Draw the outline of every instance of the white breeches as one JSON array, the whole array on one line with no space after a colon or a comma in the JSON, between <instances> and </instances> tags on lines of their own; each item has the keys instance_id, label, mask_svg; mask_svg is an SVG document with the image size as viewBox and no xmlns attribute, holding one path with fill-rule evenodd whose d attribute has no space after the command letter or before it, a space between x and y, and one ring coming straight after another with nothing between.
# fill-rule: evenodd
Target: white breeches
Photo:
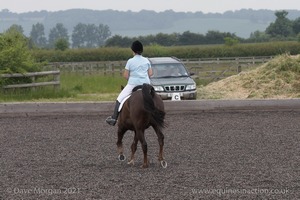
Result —
<instances>
[{"instance_id":1,"label":"white breeches","mask_svg":"<svg viewBox=\"0 0 300 200\"><path fill-rule=\"evenodd\" d=\"M124 88L119 95L117 99L120 103L128 96L132 93L133 88L137 86L138 85L131 85L127 84Z\"/></svg>"}]
</instances>

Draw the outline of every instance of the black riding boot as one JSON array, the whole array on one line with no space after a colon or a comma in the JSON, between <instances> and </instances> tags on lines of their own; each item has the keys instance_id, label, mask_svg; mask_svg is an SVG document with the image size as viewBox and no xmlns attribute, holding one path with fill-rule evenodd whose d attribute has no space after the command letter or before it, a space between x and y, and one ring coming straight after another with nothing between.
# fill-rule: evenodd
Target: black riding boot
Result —
<instances>
[{"instance_id":1,"label":"black riding boot","mask_svg":"<svg viewBox=\"0 0 300 200\"><path fill-rule=\"evenodd\" d=\"M106 121L108 124L114 126L116 124L118 117L119 113L118 111L120 104L120 102L116 101L115 107L113 115L107 118Z\"/></svg>"}]
</instances>

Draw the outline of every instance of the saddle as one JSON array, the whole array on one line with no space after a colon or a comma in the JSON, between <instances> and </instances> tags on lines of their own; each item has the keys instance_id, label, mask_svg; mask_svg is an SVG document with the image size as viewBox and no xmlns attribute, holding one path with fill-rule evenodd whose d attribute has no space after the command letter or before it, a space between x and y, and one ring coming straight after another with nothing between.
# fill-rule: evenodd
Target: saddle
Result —
<instances>
[{"instance_id":1,"label":"saddle","mask_svg":"<svg viewBox=\"0 0 300 200\"><path fill-rule=\"evenodd\" d=\"M123 106L126 101L131 95L128 95L128 96L124 98L122 102L120 102L120 107L119 105L118 112L120 112L121 111ZM136 86L135 88L133 88L132 92L134 92L138 90L141 90L142 89L142 85L140 85Z\"/></svg>"}]
</instances>

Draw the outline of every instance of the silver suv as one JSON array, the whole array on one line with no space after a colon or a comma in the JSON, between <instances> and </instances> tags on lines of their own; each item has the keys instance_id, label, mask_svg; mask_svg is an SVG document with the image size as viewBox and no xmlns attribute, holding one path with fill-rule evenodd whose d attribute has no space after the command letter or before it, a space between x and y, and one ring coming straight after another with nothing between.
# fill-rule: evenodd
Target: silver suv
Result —
<instances>
[{"instance_id":1,"label":"silver suv","mask_svg":"<svg viewBox=\"0 0 300 200\"><path fill-rule=\"evenodd\" d=\"M174 57L154 57L152 58L148 58L152 66L153 74L150 78L152 84L156 92L160 95L162 99L171 99L175 95L180 96L181 99L196 99L197 95L196 84L194 80L189 76L193 75L189 73L182 62L178 59Z\"/></svg>"}]
</instances>

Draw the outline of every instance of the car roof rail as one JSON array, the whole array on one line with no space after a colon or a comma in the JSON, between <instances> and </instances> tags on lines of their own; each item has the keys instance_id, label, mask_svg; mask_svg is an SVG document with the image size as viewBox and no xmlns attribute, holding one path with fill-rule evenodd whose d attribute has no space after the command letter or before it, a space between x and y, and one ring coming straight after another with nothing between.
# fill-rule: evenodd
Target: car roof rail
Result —
<instances>
[{"instance_id":1,"label":"car roof rail","mask_svg":"<svg viewBox=\"0 0 300 200\"><path fill-rule=\"evenodd\" d=\"M174 56L170 57L172 58L180 62L182 61L178 58Z\"/></svg>"}]
</instances>

